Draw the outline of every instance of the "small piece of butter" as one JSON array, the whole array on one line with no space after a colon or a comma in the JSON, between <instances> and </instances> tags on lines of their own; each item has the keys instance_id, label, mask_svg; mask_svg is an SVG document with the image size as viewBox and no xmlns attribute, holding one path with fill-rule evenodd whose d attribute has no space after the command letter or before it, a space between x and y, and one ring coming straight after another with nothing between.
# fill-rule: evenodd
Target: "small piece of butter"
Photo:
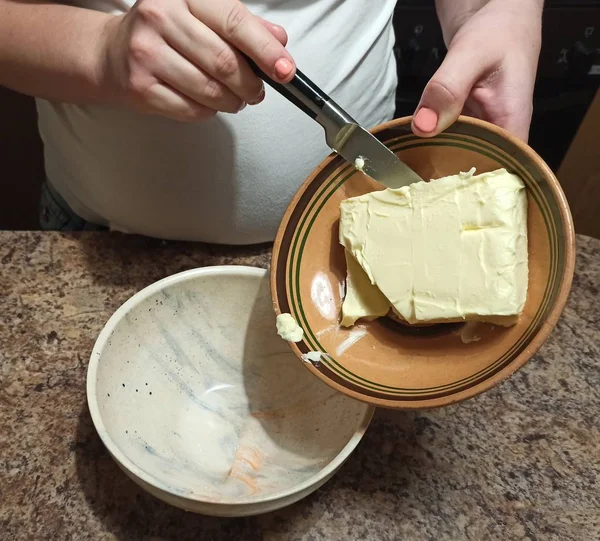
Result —
<instances>
[{"instance_id":1,"label":"small piece of butter","mask_svg":"<svg viewBox=\"0 0 600 541\"><path fill-rule=\"evenodd\" d=\"M284 313L277 316L276 323L277 332L281 338L288 341L295 342L301 342L304 333L303 330L289 313Z\"/></svg>"},{"instance_id":2,"label":"small piece of butter","mask_svg":"<svg viewBox=\"0 0 600 541\"><path fill-rule=\"evenodd\" d=\"M361 156L360 156L355 159L354 165L357 171L364 172L364 168L366 163L365 159Z\"/></svg>"},{"instance_id":3,"label":"small piece of butter","mask_svg":"<svg viewBox=\"0 0 600 541\"><path fill-rule=\"evenodd\" d=\"M321 360L322 353L318 351L310 351L302 355L302 358L304 362L312 364L319 364Z\"/></svg>"},{"instance_id":4,"label":"small piece of butter","mask_svg":"<svg viewBox=\"0 0 600 541\"><path fill-rule=\"evenodd\" d=\"M383 312L382 294L397 314L409 323L475 320L507 325L515 323L525 304L528 281L527 224L527 200L524 183L519 178L503 169L478 175L473 170L429 182L420 182L396 190L388 189L345 200L341 205L340 241L363 271L369 281L348 289L342 311L347 324L354 316L370 318L377 317ZM355 269L349 263L350 286L358 284Z\"/></svg>"},{"instance_id":5,"label":"small piece of butter","mask_svg":"<svg viewBox=\"0 0 600 541\"><path fill-rule=\"evenodd\" d=\"M367 275L351 254L347 251L345 252L347 267L346 292L342 308L342 318L341 325L347 327L352 326L359 319L374 319L378 317L386 315L390 309L390 303L384 295L377 288L372 286Z\"/></svg>"}]
</instances>

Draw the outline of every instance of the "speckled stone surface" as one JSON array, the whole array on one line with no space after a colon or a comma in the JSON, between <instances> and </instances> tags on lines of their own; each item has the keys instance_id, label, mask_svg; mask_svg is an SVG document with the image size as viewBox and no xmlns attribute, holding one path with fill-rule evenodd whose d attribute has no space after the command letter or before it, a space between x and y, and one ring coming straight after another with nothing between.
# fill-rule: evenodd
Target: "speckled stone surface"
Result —
<instances>
[{"instance_id":1,"label":"speckled stone surface","mask_svg":"<svg viewBox=\"0 0 600 541\"><path fill-rule=\"evenodd\" d=\"M196 266L223 264L268 265L269 247L219 248L151 240L104 233L73 234L0 232L0 540L7 540L260 540L273 541L368 540L600 540L600 241L578 236L577 270L570 299L561 320L548 342L529 364L508 381L484 395L460 405L425 413L378 412L361 445L335 478L315 494L286 510L250 519L213 519L186 513L155 500L129 481L108 456L95 432L86 406L85 383L87 361L97 334L113 311L135 292L159 278Z\"/></svg>"}]
</instances>

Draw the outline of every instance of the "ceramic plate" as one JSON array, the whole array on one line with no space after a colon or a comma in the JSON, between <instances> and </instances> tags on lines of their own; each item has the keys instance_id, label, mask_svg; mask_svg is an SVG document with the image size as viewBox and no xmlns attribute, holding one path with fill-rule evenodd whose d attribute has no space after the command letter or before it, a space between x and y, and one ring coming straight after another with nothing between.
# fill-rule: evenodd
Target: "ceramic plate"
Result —
<instances>
[{"instance_id":1,"label":"ceramic plate","mask_svg":"<svg viewBox=\"0 0 600 541\"><path fill-rule=\"evenodd\" d=\"M438 178L476 167L479 173L503 167L521 177L526 182L528 197L529 264L529 290L525 309L517 325L507 328L482 325L476 328L450 324L421 328L403 326L387 318L361 323L350 329L341 328L339 323L346 271L343 248L338 241L339 204L342 200L382 188L338 157L332 155L308 178L290 204L279 229L273 256L271 286L276 312L292 314L304 331L304 341L291 345L298 358L309 351L323 352L320 362L308 368L330 386L360 400L390 408L416 408L440 406L471 397L491 387L523 366L549 335L565 304L574 271L574 230L568 206L559 184L552 172L534 151L499 128L477 120L462 117L449 131L430 139L417 138L410 130L410 117L393 121L376 130L376 135L425 179Z\"/></svg>"}]
</instances>

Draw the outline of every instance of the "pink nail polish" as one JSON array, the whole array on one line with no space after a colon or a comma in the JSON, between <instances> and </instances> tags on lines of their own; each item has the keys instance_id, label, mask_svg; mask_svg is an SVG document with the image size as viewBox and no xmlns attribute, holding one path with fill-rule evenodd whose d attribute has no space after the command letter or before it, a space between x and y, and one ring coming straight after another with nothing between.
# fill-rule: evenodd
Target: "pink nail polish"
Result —
<instances>
[{"instance_id":1,"label":"pink nail polish","mask_svg":"<svg viewBox=\"0 0 600 541\"><path fill-rule=\"evenodd\" d=\"M291 73L293 69L293 65L288 59L284 58L280 58L275 65L275 73L279 79L284 79Z\"/></svg>"},{"instance_id":2,"label":"pink nail polish","mask_svg":"<svg viewBox=\"0 0 600 541\"><path fill-rule=\"evenodd\" d=\"M424 133L429 133L434 131L437 125L438 121L438 115L434 110L424 107L415 114L414 121L416 127Z\"/></svg>"}]
</instances>

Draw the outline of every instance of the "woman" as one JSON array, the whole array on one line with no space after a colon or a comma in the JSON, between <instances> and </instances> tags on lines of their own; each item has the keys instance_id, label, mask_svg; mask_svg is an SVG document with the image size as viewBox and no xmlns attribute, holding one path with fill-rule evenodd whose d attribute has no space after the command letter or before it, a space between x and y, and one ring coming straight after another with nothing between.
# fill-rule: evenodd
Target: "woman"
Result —
<instances>
[{"instance_id":1,"label":"woman","mask_svg":"<svg viewBox=\"0 0 600 541\"><path fill-rule=\"evenodd\" d=\"M285 207L303 179L327 153L321 128L270 89L266 90L238 52L246 53L272 78L286 83L293 76L296 64L362 124L371 127L393 117L396 81L392 19L395 0L247 0L78 0L68 5L17 0L0 0L0 84L37 97L48 183L44 191L45 227L84 228L92 224L161 238L239 244L272 240ZM462 111L494 122L526 140L531 116L531 103L540 44L542 0L437 0L437 10L449 50L444 62L425 89L412 126L416 134L429 137L448 127Z\"/></svg>"}]
</instances>

